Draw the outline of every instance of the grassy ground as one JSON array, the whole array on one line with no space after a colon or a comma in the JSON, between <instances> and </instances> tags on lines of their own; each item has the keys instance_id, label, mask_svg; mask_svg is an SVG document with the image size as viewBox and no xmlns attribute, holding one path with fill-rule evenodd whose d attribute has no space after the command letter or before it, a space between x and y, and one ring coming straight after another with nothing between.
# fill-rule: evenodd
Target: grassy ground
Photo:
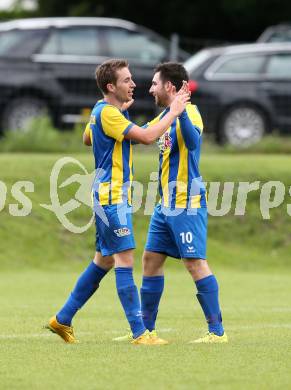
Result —
<instances>
[{"instance_id":1,"label":"grassy ground","mask_svg":"<svg viewBox=\"0 0 291 390\"><path fill-rule=\"evenodd\" d=\"M0 390L22 389L136 389L209 389L214 387L218 389L276 389L289 388L291 379L290 366L291 352L288 346L290 335L291 321L289 275L216 270L220 281L224 320L230 341L228 345L189 345L188 341L198 336L205 331L204 320L194 295L193 284L176 262L174 267L166 270L166 290L161 304L158 325L161 335L170 341L170 345L158 347L133 346L126 343L116 344L110 339L125 332L126 324L115 292L113 272L104 280L98 293L77 316L74 323L76 331L81 343L77 345L66 345L56 336L41 329L42 324L60 307L77 277L76 273L41 272L36 270L19 273L2 273L0 277L0 304L1 308L0 331ZM135 280L140 281L139 271Z\"/></svg>"},{"instance_id":2,"label":"grassy ground","mask_svg":"<svg viewBox=\"0 0 291 390\"><path fill-rule=\"evenodd\" d=\"M205 181L259 181L280 180L286 187L286 196L283 205L271 211L271 220L263 220L260 211L260 191L254 191L249 197L246 216L240 217L234 216L235 198L230 213L223 217L209 217L208 260L220 280L224 321L230 340L229 345L203 346L188 345L187 342L205 331L204 319L194 296L193 283L177 261L168 260L166 272L166 290L161 306L158 327L162 336L169 339L170 346L158 348L136 348L128 344L116 345L110 339L126 330L126 323L115 291L113 273L102 282L101 290L75 319L75 327L82 344L70 346L63 344L56 336L41 330L41 326L63 304L79 273L86 266L94 251L94 228L79 236L64 229L53 213L40 207L40 203L50 203L49 190L49 177L53 165L61 155L13 154L1 154L0 159L0 180L8 189L4 205L2 192L0 209L0 389L47 389L55 387L63 389L143 389L151 387L158 389L209 389L213 387L220 389L278 389L290 387L291 376L288 365L291 355L289 345L291 322L289 275L291 263L290 217L286 212L289 199L291 157L286 156L234 155L208 154L202 158L202 173ZM35 192L26 194L32 200L32 213L26 217L11 217L8 205L17 203L11 193L11 186L18 180L33 180ZM135 238L137 242L135 275L138 286L141 278L140 264L149 218L140 210L134 217ZM135 156L135 179L147 184L150 172L157 170L157 155L145 154L139 149ZM90 218L90 208L84 205L69 215L80 226ZM73 184L58 192L62 203L74 197L79 185ZM91 171L94 162L89 154L74 155ZM71 164L64 169L60 182L74 173L83 173Z\"/></svg>"}]
</instances>

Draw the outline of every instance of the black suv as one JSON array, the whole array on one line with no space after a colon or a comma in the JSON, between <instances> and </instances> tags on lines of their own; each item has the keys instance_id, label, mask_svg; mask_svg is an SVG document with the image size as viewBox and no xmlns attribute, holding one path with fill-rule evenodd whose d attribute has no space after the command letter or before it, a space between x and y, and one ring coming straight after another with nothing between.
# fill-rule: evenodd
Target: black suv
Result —
<instances>
[{"instance_id":1,"label":"black suv","mask_svg":"<svg viewBox=\"0 0 291 390\"><path fill-rule=\"evenodd\" d=\"M254 44L222 47L202 50L192 57L184 64L189 73L192 80L191 85L193 92L193 100L201 111L207 131L213 131L218 142L227 142L236 146L246 146L258 142L265 133L277 129L284 133L291 133L291 44L285 43L267 43L265 44Z\"/></svg>"},{"instance_id":2,"label":"black suv","mask_svg":"<svg viewBox=\"0 0 291 390\"><path fill-rule=\"evenodd\" d=\"M0 126L2 130L23 128L29 119L46 112L51 116L55 125L60 126L71 124L81 121L100 96L94 80L94 72L97 65L110 58L125 58L129 60L133 78L137 85L135 92L134 114L153 114L155 110L153 98L147 93L151 83L153 68L158 62L169 60L170 52L170 43L155 33L145 28L124 20L104 18L57 18L25 19L6 22L0 24ZM179 49L177 60L184 61L189 55Z\"/></svg>"}]
</instances>

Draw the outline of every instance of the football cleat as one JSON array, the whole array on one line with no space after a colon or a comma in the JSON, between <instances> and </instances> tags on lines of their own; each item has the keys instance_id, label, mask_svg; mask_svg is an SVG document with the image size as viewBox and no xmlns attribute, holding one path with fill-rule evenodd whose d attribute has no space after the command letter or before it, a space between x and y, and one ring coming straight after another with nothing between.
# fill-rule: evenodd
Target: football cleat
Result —
<instances>
[{"instance_id":1,"label":"football cleat","mask_svg":"<svg viewBox=\"0 0 291 390\"><path fill-rule=\"evenodd\" d=\"M170 343L166 340L158 337L156 330L152 330L149 334L150 339L154 341L155 345L165 345Z\"/></svg>"},{"instance_id":2,"label":"football cleat","mask_svg":"<svg viewBox=\"0 0 291 390\"><path fill-rule=\"evenodd\" d=\"M57 320L55 316L50 319L48 324L45 327L45 328L58 335L67 343L71 343L71 344L80 342L76 339L76 338L74 334L73 327L60 324Z\"/></svg>"},{"instance_id":3,"label":"football cleat","mask_svg":"<svg viewBox=\"0 0 291 390\"><path fill-rule=\"evenodd\" d=\"M228 342L228 338L225 332L222 336L219 336L213 333L209 332L206 332L208 333L204 336L195 340L189 342L190 344L195 343L205 343L209 344L214 343L226 343Z\"/></svg>"},{"instance_id":4,"label":"football cleat","mask_svg":"<svg viewBox=\"0 0 291 390\"><path fill-rule=\"evenodd\" d=\"M154 345L164 345L168 344L168 341L160 338L158 336L156 330L154 330L150 332L148 330L148 335L149 337L152 341ZM117 337L113 339L113 341L122 342L126 342L130 341L130 342L134 340L133 337L133 335L131 331L128 331L128 332L126 335Z\"/></svg>"},{"instance_id":5,"label":"football cleat","mask_svg":"<svg viewBox=\"0 0 291 390\"><path fill-rule=\"evenodd\" d=\"M117 337L112 339L113 341L122 342L131 341L133 340L133 336L132 332L128 329L128 333L122 336Z\"/></svg>"},{"instance_id":6,"label":"football cleat","mask_svg":"<svg viewBox=\"0 0 291 390\"><path fill-rule=\"evenodd\" d=\"M131 344L138 345L161 345L169 343L165 340L161 339L156 336L155 337L151 337L151 331L150 333L147 329L142 335L131 341Z\"/></svg>"}]
</instances>

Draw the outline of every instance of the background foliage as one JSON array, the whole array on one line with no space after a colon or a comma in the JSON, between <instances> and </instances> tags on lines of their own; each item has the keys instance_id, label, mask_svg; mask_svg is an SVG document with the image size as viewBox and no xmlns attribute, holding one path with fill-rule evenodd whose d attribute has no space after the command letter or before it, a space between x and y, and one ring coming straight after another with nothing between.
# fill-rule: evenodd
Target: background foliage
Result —
<instances>
[{"instance_id":1,"label":"background foliage","mask_svg":"<svg viewBox=\"0 0 291 390\"><path fill-rule=\"evenodd\" d=\"M0 20L20 17L35 16L47 17L52 16L94 16L123 18L143 25L156 31L165 36L169 36L174 32L186 37L198 39L205 39L231 41L254 41L267 26L290 20L291 10L291 0L283 0L279 2L275 0L218 0L210 4L204 0L179 0L167 0L139 2L138 8L135 1L129 0L101 0L97 1L87 0L49 0L38 0L38 9L34 12L23 11L18 7L13 12L0 12Z\"/></svg>"}]
</instances>

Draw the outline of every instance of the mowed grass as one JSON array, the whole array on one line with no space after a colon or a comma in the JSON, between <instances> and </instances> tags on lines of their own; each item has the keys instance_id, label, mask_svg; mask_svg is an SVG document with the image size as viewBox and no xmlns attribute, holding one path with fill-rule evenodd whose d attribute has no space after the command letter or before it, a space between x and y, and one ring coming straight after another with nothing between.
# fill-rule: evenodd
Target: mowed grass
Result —
<instances>
[{"instance_id":1,"label":"mowed grass","mask_svg":"<svg viewBox=\"0 0 291 390\"><path fill-rule=\"evenodd\" d=\"M189 341L203 334L206 328L200 308L194 294L194 287L190 278L176 261L170 269L166 269L166 286L160 309L158 324L160 335L170 341L170 345L156 347L134 346L127 343L116 343L110 339L124 333L127 327L115 290L113 273L109 274L96 294L77 316L74 322L76 333L80 340L79 345L67 345L57 336L41 328L51 315L55 313L64 302L77 277L77 273L28 270L21 273L3 272L0 277L0 386L1 390L20 389L149 389L244 389L275 389L290 388L291 375L290 370L291 351L289 346L291 324L290 293L290 275L229 271L218 269L216 273L221 285L221 299L225 326L229 337L229 343L225 345L189 345ZM140 273L136 272L136 280L140 285Z\"/></svg>"},{"instance_id":2,"label":"mowed grass","mask_svg":"<svg viewBox=\"0 0 291 390\"><path fill-rule=\"evenodd\" d=\"M270 180L282 182L286 189L284 203L270 211L271 220L263 220L260 210L260 191L253 191L248 198L245 216L234 216L236 198L235 193L230 211L225 217L209 217L208 261L219 280L224 322L230 341L228 345L189 345L188 341L200 336L206 329L205 322L196 298L194 285L180 263L169 258L166 268L166 288L161 305L158 326L161 336L171 341L169 346L153 348L114 343L110 339L125 332L127 325L116 293L113 272L102 282L100 290L77 316L74 322L80 345L66 345L56 336L40 328L63 304L81 271L88 263L94 254L94 227L79 235L67 231L53 213L39 206L50 203L49 177L53 164L64 155L2 154L0 158L0 180L7 188L7 197L1 193L0 218L0 389L144 389L148 388L159 389L276 389L290 388L291 378L289 364L291 352L289 345L291 324L290 268L291 264L290 218L288 214L291 156L233 155L210 154L202 156L201 169L205 181L233 182L245 181L259 181L263 184ZM34 192L26 194L32 203L32 211L28 217L12 217L10 205L19 203L11 194L12 185L20 179L34 182ZM137 148L135 155L135 179L143 183L146 191L150 173L157 170L157 153L144 154L144 148ZM134 216L134 227L137 246L135 273L137 285L141 282L141 257L145 241L149 218L140 209ZM82 205L67 216L79 226L87 223L91 215L90 207ZM74 198L79 185L75 183L58 190L61 203ZM64 168L58 184L73 174L84 173L72 163ZM88 150L88 154L73 155L92 172L93 160Z\"/></svg>"}]
</instances>

